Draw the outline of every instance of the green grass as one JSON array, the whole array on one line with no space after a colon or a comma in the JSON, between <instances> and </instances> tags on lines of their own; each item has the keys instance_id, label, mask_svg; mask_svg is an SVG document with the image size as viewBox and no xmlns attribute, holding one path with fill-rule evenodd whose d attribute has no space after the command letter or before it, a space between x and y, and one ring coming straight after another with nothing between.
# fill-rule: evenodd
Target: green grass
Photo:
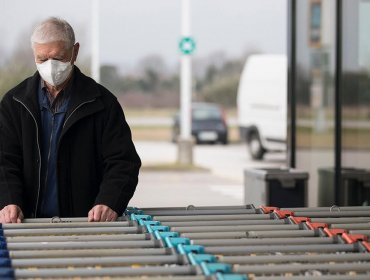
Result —
<instances>
[{"instance_id":1,"label":"green grass","mask_svg":"<svg viewBox=\"0 0 370 280\"><path fill-rule=\"evenodd\" d=\"M134 142L135 141L171 141L171 127L157 126L131 126L131 130ZM229 142L232 143L239 143L240 141L239 135L239 131L237 127L229 127Z\"/></svg>"},{"instance_id":2,"label":"green grass","mask_svg":"<svg viewBox=\"0 0 370 280\"><path fill-rule=\"evenodd\" d=\"M323 132L314 132L312 128L307 128L297 127L297 146L303 148L315 147L316 148L333 148L335 144L334 141L334 129L329 129ZM370 149L370 130L365 128L360 130L353 128L344 128L342 132L342 147L348 149Z\"/></svg>"},{"instance_id":3,"label":"green grass","mask_svg":"<svg viewBox=\"0 0 370 280\"><path fill-rule=\"evenodd\" d=\"M172 118L178 110L175 108L169 108L161 109L163 108L158 109L150 108L144 108L142 109L125 109L125 114L127 118L132 117L168 117Z\"/></svg>"},{"instance_id":4,"label":"green grass","mask_svg":"<svg viewBox=\"0 0 370 280\"><path fill-rule=\"evenodd\" d=\"M209 170L205 168L194 165L187 165L176 163L168 163L164 164L160 163L161 164L157 164L143 165L141 169L141 170L146 171L179 171L190 172L188 171L195 172L209 172Z\"/></svg>"}]
</instances>

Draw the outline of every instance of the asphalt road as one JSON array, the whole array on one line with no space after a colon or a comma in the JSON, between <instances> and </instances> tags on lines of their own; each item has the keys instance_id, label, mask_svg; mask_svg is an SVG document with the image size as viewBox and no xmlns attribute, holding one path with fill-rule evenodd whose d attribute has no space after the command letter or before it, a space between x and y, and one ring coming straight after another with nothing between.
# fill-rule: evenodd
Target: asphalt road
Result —
<instances>
[{"instance_id":1,"label":"asphalt road","mask_svg":"<svg viewBox=\"0 0 370 280\"><path fill-rule=\"evenodd\" d=\"M243 185L244 177L244 170L248 168L260 168L283 167L285 164L284 154L274 154L268 155L264 161L253 161L246 152L246 148L244 144L234 144L232 145L199 145L195 146L193 152L194 164L200 167L207 169L209 171L192 171L194 172L161 170L155 171L142 171L140 174L138 187L134 197L130 203L131 206L142 207L159 207L197 205L239 205L244 204L244 190ZM169 164L177 162L177 145L169 142L136 142L135 144L144 166Z\"/></svg>"}]
</instances>

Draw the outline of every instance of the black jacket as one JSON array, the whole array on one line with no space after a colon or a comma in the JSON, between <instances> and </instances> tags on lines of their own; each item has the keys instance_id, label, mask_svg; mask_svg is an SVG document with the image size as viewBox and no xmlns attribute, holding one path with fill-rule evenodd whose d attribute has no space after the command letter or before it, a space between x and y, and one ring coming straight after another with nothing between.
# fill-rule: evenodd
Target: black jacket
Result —
<instances>
[{"instance_id":1,"label":"black jacket","mask_svg":"<svg viewBox=\"0 0 370 280\"><path fill-rule=\"evenodd\" d=\"M106 89L90 78L84 75L75 67L70 103L66 116L58 147L57 158L57 171L60 212L62 217L79 217L87 216L88 212L94 205L101 204L107 205L120 215L125 209L135 190L138 180L138 175L141 162L131 138L131 132L117 99ZM0 209L9 204L19 205L23 211L25 217L35 217L40 198L40 130L40 111L37 98L37 92L40 80L38 72L11 90L5 95L0 104Z\"/></svg>"}]
</instances>

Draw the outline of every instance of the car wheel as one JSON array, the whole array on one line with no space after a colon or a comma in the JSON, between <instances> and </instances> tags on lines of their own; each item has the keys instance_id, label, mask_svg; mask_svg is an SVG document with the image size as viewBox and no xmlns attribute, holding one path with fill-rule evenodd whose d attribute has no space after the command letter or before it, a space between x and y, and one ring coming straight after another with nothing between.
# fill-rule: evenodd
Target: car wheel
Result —
<instances>
[{"instance_id":1,"label":"car wheel","mask_svg":"<svg viewBox=\"0 0 370 280\"><path fill-rule=\"evenodd\" d=\"M222 143L220 144L227 145L228 144L228 140L226 135L225 137L222 137L220 141Z\"/></svg>"},{"instance_id":2,"label":"car wheel","mask_svg":"<svg viewBox=\"0 0 370 280\"><path fill-rule=\"evenodd\" d=\"M249 152L252 158L256 160L262 160L265 153L265 150L262 145L259 135L257 132L253 132L249 135L248 144Z\"/></svg>"}]
</instances>

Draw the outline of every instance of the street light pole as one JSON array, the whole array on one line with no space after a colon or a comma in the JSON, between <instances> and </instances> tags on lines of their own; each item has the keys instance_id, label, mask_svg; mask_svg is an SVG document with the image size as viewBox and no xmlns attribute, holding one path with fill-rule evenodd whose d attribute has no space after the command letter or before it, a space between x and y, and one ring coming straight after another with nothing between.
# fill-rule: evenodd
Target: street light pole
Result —
<instances>
[{"instance_id":1,"label":"street light pole","mask_svg":"<svg viewBox=\"0 0 370 280\"><path fill-rule=\"evenodd\" d=\"M183 53L181 57L181 138L184 139L189 140L191 135L191 115L190 117L191 104L191 56ZM182 34L183 38L190 37L190 0L182 0Z\"/></svg>"},{"instance_id":2,"label":"street light pole","mask_svg":"<svg viewBox=\"0 0 370 280\"><path fill-rule=\"evenodd\" d=\"M99 83L100 81L100 59L99 55L100 51L99 38L99 30L100 26L99 21L100 0L93 0L92 3L92 50L91 67L91 71L92 77L95 81Z\"/></svg>"},{"instance_id":3,"label":"street light pole","mask_svg":"<svg viewBox=\"0 0 370 280\"><path fill-rule=\"evenodd\" d=\"M190 165L193 163L193 142L191 134L191 102L192 84L191 61L191 53L193 50L193 46L189 44L191 34L190 27L190 0L182 0L182 39L180 46L182 52L181 61L181 69L180 106L181 107L180 114L180 136L178 140L178 160L179 164ZM189 45L191 50L188 51Z\"/></svg>"}]
</instances>

